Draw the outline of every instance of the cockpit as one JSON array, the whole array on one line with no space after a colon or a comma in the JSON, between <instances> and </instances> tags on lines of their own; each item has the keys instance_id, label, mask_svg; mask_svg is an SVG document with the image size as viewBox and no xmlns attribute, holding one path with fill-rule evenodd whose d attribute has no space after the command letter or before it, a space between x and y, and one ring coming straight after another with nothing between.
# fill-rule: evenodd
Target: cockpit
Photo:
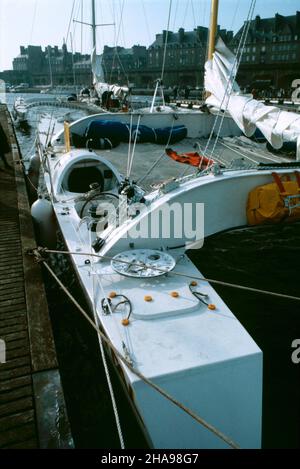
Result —
<instances>
[{"instance_id":1,"label":"cockpit","mask_svg":"<svg viewBox=\"0 0 300 469\"><path fill-rule=\"evenodd\" d=\"M75 211L77 215L79 226L83 223L87 223L91 232L96 232L98 236L108 228L111 230L119 224L120 204L130 204L134 202L142 202L144 199L144 193L138 186L126 179L122 179L114 166L107 160L101 156L92 152L79 150L75 150L61 156L59 160L54 163L54 170L52 173L52 187L55 198L59 201L69 203L73 202Z\"/></svg>"}]
</instances>

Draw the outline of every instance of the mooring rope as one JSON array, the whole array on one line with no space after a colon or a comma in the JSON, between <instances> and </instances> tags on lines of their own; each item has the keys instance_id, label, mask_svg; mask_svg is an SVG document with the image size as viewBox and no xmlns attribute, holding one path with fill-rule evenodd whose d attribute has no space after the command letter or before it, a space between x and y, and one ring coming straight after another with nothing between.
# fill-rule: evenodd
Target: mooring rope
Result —
<instances>
[{"instance_id":1,"label":"mooring rope","mask_svg":"<svg viewBox=\"0 0 300 469\"><path fill-rule=\"evenodd\" d=\"M120 419L117 405L114 391L108 366L107 361L104 350L102 338L98 333L98 338L99 342L101 355L105 373L110 396L116 424L121 449L125 449L124 439ZM95 272L94 268L95 264L95 259L92 258L91 263L92 284L93 302L93 311L95 323L97 324L99 320L97 314L97 301L95 289L95 275L93 275ZM102 292L103 297L105 297L105 294L102 283L98 275L96 278ZM92 246L91 239L91 229L89 232L90 244ZM112 311L109 303L108 305L111 315Z\"/></svg>"},{"instance_id":2,"label":"mooring rope","mask_svg":"<svg viewBox=\"0 0 300 469\"><path fill-rule=\"evenodd\" d=\"M204 277L199 277L186 274L180 272L168 271L155 266L155 271L171 275L178 276L190 279L191 280L196 280L233 288L249 291L256 293L261 294L297 301L300 301L300 297L289 295L283 293L279 293L267 290L259 289L242 285ZM52 250L45 248L38 248L38 251L53 254L75 255L90 256L96 257L100 259L109 260L113 260L113 257L105 255L87 253L77 252L64 251ZM141 267L141 264L134 263L124 260L118 259L118 262L126 264L133 266ZM146 269L153 269L153 266L147 266L147 263L142 266Z\"/></svg>"},{"instance_id":3,"label":"mooring rope","mask_svg":"<svg viewBox=\"0 0 300 469\"><path fill-rule=\"evenodd\" d=\"M76 307L110 349L130 371L156 391L186 413L201 425L221 439L233 449L240 449L239 445L215 427L199 416L193 411L164 390L137 370L118 350L113 344L99 328L77 301L57 276L41 255L42 252L51 252L51 250L35 249L32 252L37 261L45 266L48 271ZM62 251L52 251L60 254L65 253Z\"/></svg>"}]
</instances>

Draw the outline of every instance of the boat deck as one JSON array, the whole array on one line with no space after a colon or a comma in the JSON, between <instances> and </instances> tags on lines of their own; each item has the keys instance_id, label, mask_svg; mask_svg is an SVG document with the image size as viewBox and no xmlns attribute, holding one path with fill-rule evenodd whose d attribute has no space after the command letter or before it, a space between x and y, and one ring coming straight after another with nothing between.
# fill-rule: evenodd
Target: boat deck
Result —
<instances>
[{"instance_id":1,"label":"boat deck","mask_svg":"<svg viewBox=\"0 0 300 469\"><path fill-rule=\"evenodd\" d=\"M198 168L188 165L179 163L168 157L165 151L165 146L148 143L137 144L135 149L130 176L133 180L137 181L147 192L151 191L155 185L172 178L176 178L195 173ZM295 159L285 156L276 155L266 150L266 143L257 143L245 137L223 138L218 139L212 156L211 151L215 144L215 138L212 139L205 156L214 159L219 162L225 167L229 167L234 160L243 158L245 164L250 167L254 167L259 163L275 163L290 162ZM109 160L118 170L121 174L126 176L128 148L128 144L123 143L111 150L100 150L95 151ZM196 139L188 138L169 146L178 153L193 152L198 152L202 154L206 147L207 139Z\"/></svg>"},{"instance_id":2,"label":"boat deck","mask_svg":"<svg viewBox=\"0 0 300 469\"><path fill-rule=\"evenodd\" d=\"M7 157L11 170L3 170L3 165L0 161L0 332L1 344L5 343L6 354L5 363L0 363L0 448L46 448L71 447L73 444L65 409L64 397L61 386L52 331L40 268L25 252L35 246L33 230L22 168L19 164L20 156L11 121L6 106L0 105L0 122L9 139L12 151Z\"/></svg>"}]
</instances>

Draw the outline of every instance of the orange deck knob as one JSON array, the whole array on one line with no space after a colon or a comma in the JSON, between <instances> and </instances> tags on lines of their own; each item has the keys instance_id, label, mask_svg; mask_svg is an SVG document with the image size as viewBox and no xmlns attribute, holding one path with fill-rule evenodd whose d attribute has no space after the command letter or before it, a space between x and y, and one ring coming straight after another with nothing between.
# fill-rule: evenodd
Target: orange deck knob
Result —
<instances>
[{"instance_id":1,"label":"orange deck knob","mask_svg":"<svg viewBox=\"0 0 300 469\"><path fill-rule=\"evenodd\" d=\"M171 296L174 298L178 298L179 297L179 293L175 291L173 291L172 293L171 291Z\"/></svg>"},{"instance_id":2,"label":"orange deck knob","mask_svg":"<svg viewBox=\"0 0 300 469\"><path fill-rule=\"evenodd\" d=\"M117 296L117 293L113 291L109 293L109 298L113 299L114 298Z\"/></svg>"},{"instance_id":3,"label":"orange deck knob","mask_svg":"<svg viewBox=\"0 0 300 469\"><path fill-rule=\"evenodd\" d=\"M192 281L190 284L190 286L194 287L198 285L199 284L195 281Z\"/></svg>"},{"instance_id":4,"label":"orange deck knob","mask_svg":"<svg viewBox=\"0 0 300 469\"><path fill-rule=\"evenodd\" d=\"M212 310L216 310L216 306L213 304L208 304L208 309L214 311Z\"/></svg>"},{"instance_id":5,"label":"orange deck knob","mask_svg":"<svg viewBox=\"0 0 300 469\"><path fill-rule=\"evenodd\" d=\"M144 298L144 301L149 302L153 301L153 300L152 296L148 295L147 294Z\"/></svg>"},{"instance_id":6,"label":"orange deck knob","mask_svg":"<svg viewBox=\"0 0 300 469\"><path fill-rule=\"evenodd\" d=\"M124 326L128 326L130 323L129 319L125 318L127 319L123 319L122 321L122 325Z\"/></svg>"}]
</instances>

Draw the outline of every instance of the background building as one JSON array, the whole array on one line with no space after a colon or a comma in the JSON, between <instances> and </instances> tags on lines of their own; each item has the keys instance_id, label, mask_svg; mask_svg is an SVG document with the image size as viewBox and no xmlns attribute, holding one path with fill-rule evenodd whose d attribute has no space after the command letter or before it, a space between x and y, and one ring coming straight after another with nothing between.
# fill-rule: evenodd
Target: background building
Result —
<instances>
[{"instance_id":1,"label":"background building","mask_svg":"<svg viewBox=\"0 0 300 469\"><path fill-rule=\"evenodd\" d=\"M20 53L13 61L13 70L2 72L1 78L13 85L21 83L27 83L31 86L42 86L74 84L80 85L86 83L90 84L92 79L91 71L90 56L77 53L73 54L67 50L65 43L60 50L57 46L47 46L43 52L41 46L36 46L20 47Z\"/></svg>"},{"instance_id":2,"label":"background building","mask_svg":"<svg viewBox=\"0 0 300 469\"><path fill-rule=\"evenodd\" d=\"M131 48L103 46L103 65L106 81L110 83L129 84L139 88L153 88L156 80L161 77L163 65L164 67L164 86L169 87L203 87L208 31L206 27L199 26L192 31L185 31L182 27L177 32L167 31L157 34L154 42L147 48L136 44ZM300 11L292 16L282 16L277 14L272 18L262 19L258 16L250 22L248 35L237 79L242 88L246 87L250 92L253 88L271 94L278 94L279 90L287 96L291 96L291 85L294 79L300 78ZM21 46L19 56L14 59L12 71L3 72L0 77L11 84L26 83L30 85L56 85L73 84L89 86L92 82L90 55L71 54L64 43L62 48L47 46L44 52L40 46ZM219 28L218 33L230 49L236 52L243 32L243 26L234 37L233 32ZM164 51L167 40L165 64L163 64Z\"/></svg>"},{"instance_id":3,"label":"background building","mask_svg":"<svg viewBox=\"0 0 300 469\"><path fill-rule=\"evenodd\" d=\"M145 46L135 45L131 48L124 48L119 46L115 47L104 46L103 55L103 66L106 78L106 80L110 83L128 84L141 85L140 75L147 69L147 49Z\"/></svg>"},{"instance_id":4,"label":"background building","mask_svg":"<svg viewBox=\"0 0 300 469\"><path fill-rule=\"evenodd\" d=\"M271 93L278 92L282 89L288 97L291 93L291 85L293 80L300 77L300 12L296 11L296 15L286 17L276 14L274 18L261 19L259 15L250 22L250 27L240 67L237 78L238 83L243 87L256 88L257 90L264 89ZM234 38L233 51L236 51L242 32L242 27Z\"/></svg>"},{"instance_id":5,"label":"background building","mask_svg":"<svg viewBox=\"0 0 300 469\"><path fill-rule=\"evenodd\" d=\"M142 81L150 83L154 80L161 76L166 38L167 38L166 56L164 74L164 83L168 86L174 86L174 85L199 87L203 87L204 69L204 65L206 58L206 53L208 33L208 28L199 26L192 31L186 31L181 27L177 33L164 31L160 34L156 34L156 39L148 50L147 71L142 78ZM231 31L222 30L218 26L218 33L227 43L232 40L233 34Z\"/></svg>"}]
</instances>

